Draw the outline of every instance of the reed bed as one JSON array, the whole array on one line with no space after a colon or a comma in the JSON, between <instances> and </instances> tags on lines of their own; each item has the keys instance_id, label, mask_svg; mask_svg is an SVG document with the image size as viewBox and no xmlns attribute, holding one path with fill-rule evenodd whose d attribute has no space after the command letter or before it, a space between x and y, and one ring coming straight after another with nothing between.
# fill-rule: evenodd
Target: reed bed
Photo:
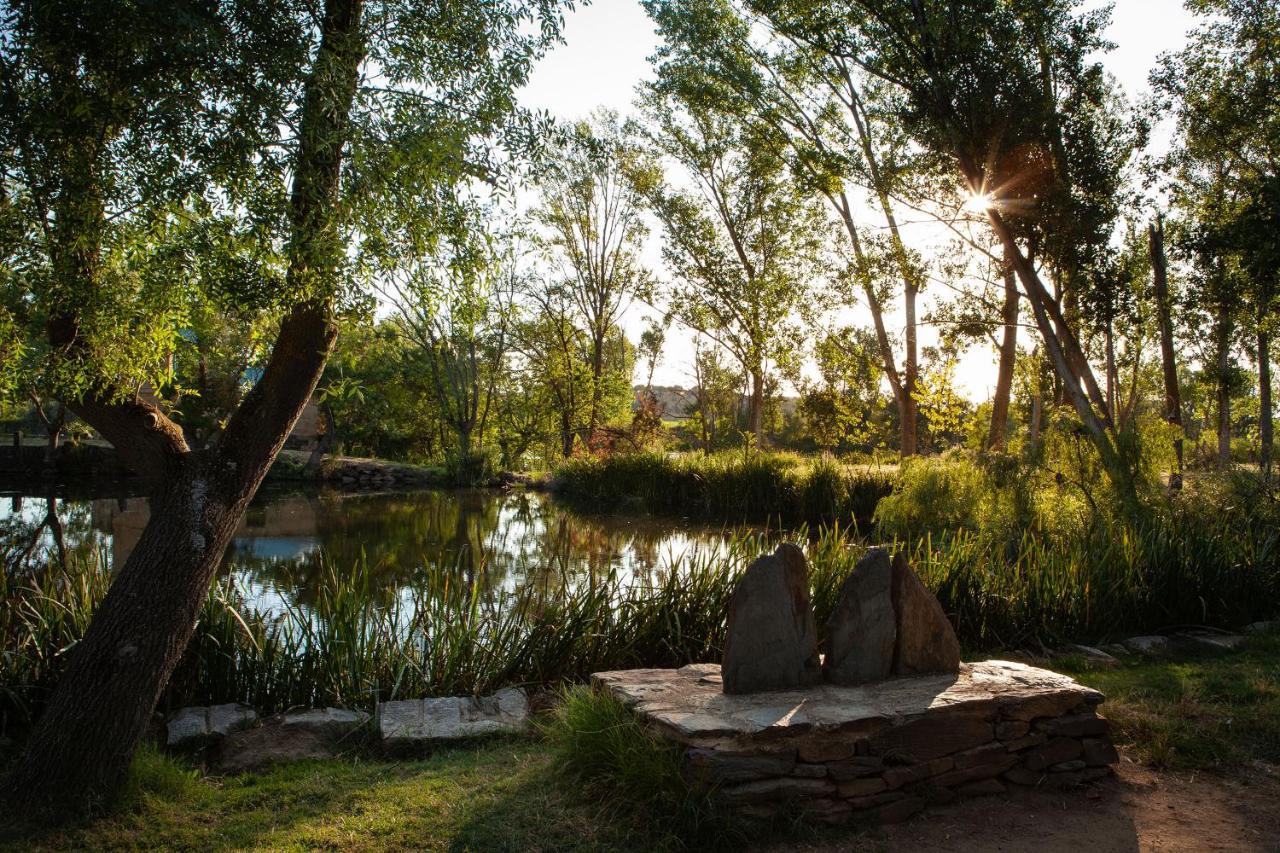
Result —
<instances>
[{"instance_id":1,"label":"reed bed","mask_svg":"<svg viewBox=\"0 0 1280 853\"><path fill-rule=\"evenodd\" d=\"M551 484L554 492L575 507L596 511L641 508L654 513L731 523L774 522L790 525L870 524L878 502L894 490L894 468L845 466L829 458L806 459L788 454L725 452L708 456L692 454L635 454L570 460L558 468Z\"/></svg>"}]
</instances>

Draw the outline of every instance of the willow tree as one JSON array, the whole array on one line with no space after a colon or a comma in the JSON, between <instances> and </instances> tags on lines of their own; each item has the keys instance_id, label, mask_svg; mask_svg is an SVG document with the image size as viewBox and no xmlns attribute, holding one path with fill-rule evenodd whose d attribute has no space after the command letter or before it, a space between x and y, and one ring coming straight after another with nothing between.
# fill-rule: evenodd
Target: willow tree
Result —
<instances>
[{"instance_id":1,"label":"willow tree","mask_svg":"<svg viewBox=\"0 0 1280 853\"><path fill-rule=\"evenodd\" d=\"M319 11L308 4L259 0L172 3L59 0L9 4L0 41L0 148L7 191L21 197L38 263L31 276L31 298L41 305L51 352L48 370L70 409L112 443L129 466L152 481L150 520L94 615L3 791L9 807L26 813L93 809L119 789L132 753L186 644L233 530L317 383L336 336L335 316L363 247L352 224L373 210L433 209L415 202L464 177L486 175L488 137L520 144L525 122L511 122L512 92L559 25L558 4L472 0L459 4L327 0ZM181 327L184 281L156 282L134 276L122 232L177 215L194 200L220 204L280 251L283 273L242 298L260 298L283 316L264 373L208 447L193 450L179 425L137 393Z\"/></svg>"},{"instance_id":2,"label":"willow tree","mask_svg":"<svg viewBox=\"0 0 1280 853\"><path fill-rule=\"evenodd\" d=\"M1132 507L1136 500L1136 460L1116 426L1069 311L1051 292L1040 272L1048 267L1066 287L1088 274L1096 252L1107 244L1118 210L1123 167L1139 138L1114 110L1114 90L1094 56L1106 47L1101 37L1108 11L1077 15L1072 0L1052 0L1034 4L989 2L985 0L841 0L832 4L804 0L751 0L749 5L775 29L825 55L844 60L901 94L903 123L917 143L949 162L958 180L986 209L986 219L1015 273L1067 399L1093 443L1121 502Z\"/></svg>"}]
</instances>

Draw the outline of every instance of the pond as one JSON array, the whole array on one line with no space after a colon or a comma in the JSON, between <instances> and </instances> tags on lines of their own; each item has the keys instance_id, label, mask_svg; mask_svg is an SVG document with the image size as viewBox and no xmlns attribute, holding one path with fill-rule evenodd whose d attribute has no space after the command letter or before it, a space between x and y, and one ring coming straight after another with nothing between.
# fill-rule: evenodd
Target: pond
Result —
<instances>
[{"instance_id":1,"label":"pond","mask_svg":"<svg viewBox=\"0 0 1280 853\"><path fill-rule=\"evenodd\" d=\"M572 512L545 495L529 492L451 491L363 494L262 491L250 506L224 559L224 579L236 587L247 606L271 615L290 607L308 611L325 572L349 572L360 566L373 592L388 593L411 586L428 573L444 571L487 594L500 594L530 583L572 583L614 572L622 578L650 577L675 558L724 549L730 533L719 529L641 516L586 517ZM148 499L134 495L100 495L0 492L0 555L8 572L25 571L43 563L59 544L68 551L95 552L111 566L122 566L149 519Z\"/></svg>"}]
</instances>

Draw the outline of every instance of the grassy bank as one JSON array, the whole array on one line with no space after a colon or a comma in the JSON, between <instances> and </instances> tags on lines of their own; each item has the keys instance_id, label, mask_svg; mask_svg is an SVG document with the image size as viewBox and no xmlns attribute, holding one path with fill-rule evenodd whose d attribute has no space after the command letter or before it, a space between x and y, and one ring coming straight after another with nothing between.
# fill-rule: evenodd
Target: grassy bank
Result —
<instances>
[{"instance_id":1,"label":"grassy bank","mask_svg":"<svg viewBox=\"0 0 1280 853\"><path fill-rule=\"evenodd\" d=\"M726 523L773 522L786 525L811 524L869 525L879 501L894 489L894 469L844 465L825 458L805 458L787 454L750 454L726 452L708 456L693 454L639 454L571 460L556 470L551 486L556 495L577 508L594 511L636 510Z\"/></svg>"},{"instance_id":2,"label":"grassy bank","mask_svg":"<svg viewBox=\"0 0 1280 853\"><path fill-rule=\"evenodd\" d=\"M425 760L394 762L361 753L329 762L305 762L229 778L206 776L176 760L147 750L136 760L130 793L114 816L59 831L26 836L17 826L0 832L0 844L13 850L130 849L316 849L648 850L701 848L709 839L692 820L715 821L715 814L690 801L661 755L647 754L648 745L615 719L578 717L548 735L441 750ZM1108 694L1103 710L1116 724L1116 737L1131 758L1161 767L1235 775L1259 762L1280 764L1280 636L1253 637L1240 652L1214 656L1185 655L1168 659L1126 659L1117 670L1093 670L1067 665L1067 672ZM763 827L737 824L737 832L757 841L772 839L850 841L850 830L812 831L788 825ZM599 714L599 705L579 702L573 714ZM565 731L578 731L577 742L566 742Z\"/></svg>"},{"instance_id":3,"label":"grassy bank","mask_svg":"<svg viewBox=\"0 0 1280 853\"><path fill-rule=\"evenodd\" d=\"M1102 691L1108 698L1102 710L1117 726L1119 744L1129 747L1131 756L1151 766L1184 770L1208 770L1230 773L1246 767L1280 774L1280 633L1250 636L1241 650L1228 654L1183 652L1167 658L1127 658L1115 669L1091 669L1085 661L1064 661L1054 666Z\"/></svg>"}]
</instances>

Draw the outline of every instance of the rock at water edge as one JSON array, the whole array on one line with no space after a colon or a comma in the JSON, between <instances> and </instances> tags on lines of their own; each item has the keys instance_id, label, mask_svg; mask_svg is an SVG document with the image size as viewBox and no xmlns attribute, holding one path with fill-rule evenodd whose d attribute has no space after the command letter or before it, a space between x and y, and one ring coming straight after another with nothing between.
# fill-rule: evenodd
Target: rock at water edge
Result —
<instances>
[{"instance_id":1,"label":"rock at water edge","mask_svg":"<svg viewBox=\"0 0 1280 853\"><path fill-rule=\"evenodd\" d=\"M729 603L727 632L722 670L724 693L740 694L811 686L820 681L816 626L809 597L806 562L800 548L785 542L771 555L761 557L750 565L738 583Z\"/></svg>"},{"instance_id":2,"label":"rock at water edge","mask_svg":"<svg viewBox=\"0 0 1280 853\"><path fill-rule=\"evenodd\" d=\"M237 702L207 707L187 707L173 713L166 722L166 746L173 747L200 745L222 738L235 731L252 726L258 721L258 715L252 707Z\"/></svg>"}]
</instances>

